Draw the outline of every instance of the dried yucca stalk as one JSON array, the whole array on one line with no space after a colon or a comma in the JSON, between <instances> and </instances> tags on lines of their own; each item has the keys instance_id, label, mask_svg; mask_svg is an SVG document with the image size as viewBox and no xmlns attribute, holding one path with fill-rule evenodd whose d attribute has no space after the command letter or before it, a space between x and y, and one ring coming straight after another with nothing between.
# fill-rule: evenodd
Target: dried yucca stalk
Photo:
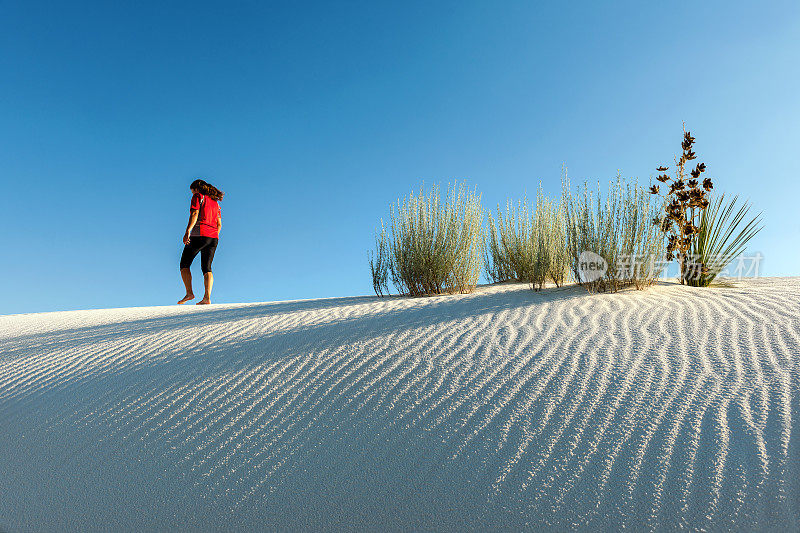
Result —
<instances>
[{"instance_id":1,"label":"dried yucca stalk","mask_svg":"<svg viewBox=\"0 0 800 533\"><path fill-rule=\"evenodd\" d=\"M655 216L651 222L670 237L666 252L666 259L671 260L676 257L680 266L680 281L683 285L692 272L701 277L709 273L709 265L692 261L690 255L691 250L695 247L700 223L709 205L707 194L714 188L711 178L700 179L706 168L705 163L699 163L690 171L691 179L686 175L686 164L697 157L693 149L695 139L684 127L683 131L682 152L680 158L676 158L676 169L674 178L666 174L668 167L661 165L656 170L661 173L656 179L665 185L669 182L669 189L662 195L659 185L651 185L650 194L663 196L664 202L664 216Z\"/></svg>"},{"instance_id":2,"label":"dried yucca stalk","mask_svg":"<svg viewBox=\"0 0 800 533\"><path fill-rule=\"evenodd\" d=\"M412 296L458 292L467 293L475 289L480 274L483 245L483 211L480 201L480 195L462 185L453 186L443 202L439 190L435 185L426 195L423 188L417 195L412 194L390 209L390 229L379 234L376 244L375 259L369 259L376 293L380 295L386 283L381 284L385 272L390 273L394 285L400 293ZM385 271L380 261L380 257L386 257Z\"/></svg>"}]
</instances>

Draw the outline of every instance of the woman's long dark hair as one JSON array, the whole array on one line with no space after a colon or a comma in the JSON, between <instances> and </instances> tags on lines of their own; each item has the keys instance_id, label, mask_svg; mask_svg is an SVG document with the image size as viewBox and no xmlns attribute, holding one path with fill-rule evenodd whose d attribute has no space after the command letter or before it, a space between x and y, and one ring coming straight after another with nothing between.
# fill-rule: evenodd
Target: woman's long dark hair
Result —
<instances>
[{"instance_id":1,"label":"woman's long dark hair","mask_svg":"<svg viewBox=\"0 0 800 533\"><path fill-rule=\"evenodd\" d=\"M217 201L221 201L224 196L224 192L219 190L217 188L201 179L195 179L191 184L189 188L197 191L201 194L209 197Z\"/></svg>"}]
</instances>

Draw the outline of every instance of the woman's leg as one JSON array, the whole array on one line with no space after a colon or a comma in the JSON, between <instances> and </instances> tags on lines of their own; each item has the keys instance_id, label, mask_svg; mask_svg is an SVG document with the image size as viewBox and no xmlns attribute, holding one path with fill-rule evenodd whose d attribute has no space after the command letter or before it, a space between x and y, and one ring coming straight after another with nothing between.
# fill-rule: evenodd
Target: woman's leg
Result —
<instances>
[{"instance_id":1,"label":"woman's leg","mask_svg":"<svg viewBox=\"0 0 800 533\"><path fill-rule=\"evenodd\" d=\"M210 304L210 295L212 290L213 284L213 274L211 271L204 273L204 286L205 292L202 300L196 303L197 305Z\"/></svg>"},{"instance_id":2,"label":"woman's leg","mask_svg":"<svg viewBox=\"0 0 800 533\"><path fill-rule=\"evenodd\" d=\"M200 250L202 246L201 239L196 237L192 237L189 244L184 246L180 262L180 271L182 280L185 286L186 292L184 297L176 303L183 304L188 301L194 299L192 287L192 278L190 268L192 262L194 258Z\"/></svg>"},{"instance_id":3,"label":"woman's leg","mask_svg":"<svg viewBox=\"0 0 800 533\"><path fill-rule=\"evenodd\" d=\"M208 304L210 303L210 297L213 286L213 274L211 268L217 245L218 239L214 238L209 240L208 245L203 247L201 251L201 266L204 276L204 284L205 292L202 300L196 303L197 305Z\"/></svg>"},{"instance_id":4,"label":"woman's leg","mask_svg":"<svg viewBox=\"0 0 800 533\"><path fill-rule=\"evenodd\" d=\"M186 291L185 296L176 303L183 304L190 300L194 299L192 287L192 277L191 273L190 268L181 268L180 271L183 282L185 286Z\"/></svg>"}]
</instances>

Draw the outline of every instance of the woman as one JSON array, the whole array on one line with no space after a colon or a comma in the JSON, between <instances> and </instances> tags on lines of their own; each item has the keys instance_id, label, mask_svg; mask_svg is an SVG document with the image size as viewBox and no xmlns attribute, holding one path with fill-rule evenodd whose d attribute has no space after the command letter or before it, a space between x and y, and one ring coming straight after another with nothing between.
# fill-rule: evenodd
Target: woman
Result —
<instances>
[{"instance_id":1,"label":"woman","mask_svg":"<svg viewBox=\"0 0 800 533\"><path fill-rule=\"evenodd\" d=\"M191 263L199 251L201 255L201 266L204 277L205 295L196 305L209 304L213 283L213 277L211 266L218 242L218 238L221 227L221 210L218 202L223 199L224 193L203 180L197 179L191 183L190 188L193 194L191 201L189 221L183 239L185 245L180 262L180 273L186 289L186 294L177 304L183 304L194 298L192 287L192 278L190 270Z\"/></svg>"}]
</instances>

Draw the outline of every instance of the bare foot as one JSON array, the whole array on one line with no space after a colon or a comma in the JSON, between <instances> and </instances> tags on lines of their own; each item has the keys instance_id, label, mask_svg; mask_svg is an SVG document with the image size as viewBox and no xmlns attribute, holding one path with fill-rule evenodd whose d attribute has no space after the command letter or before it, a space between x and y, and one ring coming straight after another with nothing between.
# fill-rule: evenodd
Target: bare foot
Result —
<instances>
[{"instance_id":1,"label":"bare foot","mask_svg":"<svg viewBox=\"0 0 800 533\"><path fill-rule=\"evenodd\" d=\"M183 304L190 300L194 299L194 295L192 294L188 294L183 298L176 303L181 304Z\"/></svg>"},{"instance_id":2,"label":"bare foot","mask_svg":"<svg viewBox=\"0 0 800 533\"><path fill-rule=\"evenodd\" d=\"M196 305L201 305L210 304L210 299L208 298L203 298L202 300L196 303Z\"/></svg>"}]
</instances>

